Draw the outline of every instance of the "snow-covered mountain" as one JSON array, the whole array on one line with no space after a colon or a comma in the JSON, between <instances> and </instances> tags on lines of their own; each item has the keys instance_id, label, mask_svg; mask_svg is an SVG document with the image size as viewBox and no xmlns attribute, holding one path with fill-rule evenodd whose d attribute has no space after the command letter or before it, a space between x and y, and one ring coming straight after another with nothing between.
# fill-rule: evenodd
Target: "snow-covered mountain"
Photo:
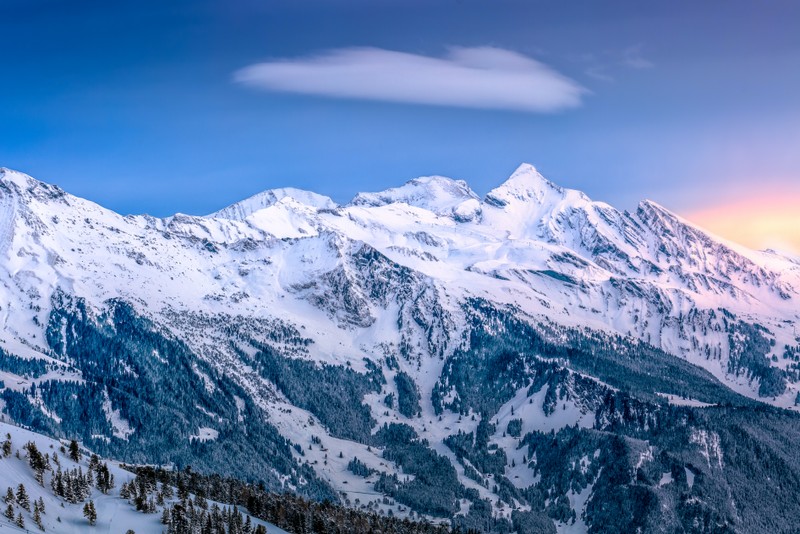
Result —
<instances>
[{"instance_id":1,"label":"snow-covered mountain","mask_svg":"<svg viewBox=\"0 0 800 534\"><path fill-rule=\"evenodd\" d=\"M382 192L360 194L341 207L325 196L289 188L267 191L205 217L178 215L163 219L118 214L15 171L0 170L0 378L5 384L4 409L15 420L58 435L80 434L63 397L86 398L83 409L100 417L80 436L96 440L92 447L130 459L218 464L213 447L228 437L252 443L247 455L269 453L246 437L260 431L280 459L247 473L286 487L359 496L360 505L403 493L398 488L418 476L377 437L383 425L403 424L452 465L460 485L495 503L494 516L511 518L511 505L531 511L530 498L511 497L485 480L491 474L467 459L449 436L478 432L482 421L494 423L491 443L517 464L505 474L517 492L537 483L535 465L503 431L522 409L522 435L574 425L597 427L602 395L630 390L685 404L726 404L734 393L786 408L794 407L799 388L800 263L777 253L753 251L711 235L649 200L631 214L550 182L529 165L522 165L509 179L481 199L462 181L428 176ZM469 381L489 379L477 362L502 344L521 360L505 368L495 391L473 392ZM545 384L531 391L546 361L568 369L558 380L566 400L551 411ZM147 417L168 409L175 419L147 435ZM565 497L579 518L590 494ZM194 399L159 394L179 383ZM417 507L418 512L447 516L459 510ZM455 495L464 514L476 497ZM137 391L136 381L155 384L152 391ZM367 471L347 469L356 456ZM644 376L659 377L643 387ZM384 477L399 476L400 486Z\"/></svg>"}]
</instances>

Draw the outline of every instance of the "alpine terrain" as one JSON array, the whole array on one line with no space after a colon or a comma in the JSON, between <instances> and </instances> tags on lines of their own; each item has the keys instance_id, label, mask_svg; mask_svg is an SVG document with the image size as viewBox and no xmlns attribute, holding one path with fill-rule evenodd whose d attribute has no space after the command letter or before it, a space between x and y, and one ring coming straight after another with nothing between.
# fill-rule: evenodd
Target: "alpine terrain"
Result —
<instances>
[{"instance_id":1,"label":"alpine terrain","mask_svg":"<svg viewBox=\"0 0 800 534\"><path fill-rule=\"evenodd\" d=\"M463 531L518 533L593 532L795 532L800 512L800 282L800 259L747 249L707 233L652 201L642 201L634 212L621 211L548 181L530 165L521 165L508 180L481 198L464 182L436 176L419 178L387 191L358 194L347 206L315 193L288 188L267 191L207 216L123 216L13 170L0 169L0 405L5 422L16 424L15 449L32 439L27 431L78 443L102 458L236 478L267 490L381 515L427 521ZM0 459L0 491L21 481L2 462L27 460ZM39 435L39 448L52 453L49 440ZM82 521L79 513L64 512L64 521ZM47 518L59 506L47 501ZM119 482L127 476L113 464Z\"/></svg>"}]
</instances>

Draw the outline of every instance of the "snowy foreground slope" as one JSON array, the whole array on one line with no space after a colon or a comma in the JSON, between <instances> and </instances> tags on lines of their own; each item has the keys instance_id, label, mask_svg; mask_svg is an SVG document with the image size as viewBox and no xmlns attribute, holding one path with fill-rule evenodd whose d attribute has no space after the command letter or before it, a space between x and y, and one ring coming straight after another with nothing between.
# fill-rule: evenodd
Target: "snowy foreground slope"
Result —
<instances>
[{"instance_id":1,"label":"snowy foreground slope","mask_svg":"<svg viewBox=\"0 0 800 534\"><path fill-rule=\"evenodd\" d=\"M35 472L30 466L25 446L33 442L41 453L51 459L55 455L59 460L52 460L51 466L66 471L80 468L84 473L89 471L90 457L84 453L78 462L71 460L66 447L70 444L60 442L6 423L0 423L0 441L5 442L9 436L13 453L7 457L0 457L0 489L5 497L8 487L17 495L21 484L24 488L29 500L28 510L18 500L2 503L3 514L0 518L0 532L44 532L67 533L100 532L124 533L130 530L136 533L161 533L169 528L161 522L164 505L157 506L155 510L147 513L139 512L129 500L120 496L120 488L134 479L134 474L121 468L117 462L102 460L114 478L114 487L106 493L92 487L85 501L72 503L55 494L51 487L51 480L54 475L53 469L45 471L42 485L35 479ZM270 534L286 534L283 530L250 516L250 523L254 528L262 524ZM96 522L92 526L83 512L84 507L89 501L95 506ZM44 503L44 512L39 514L41 526L35 523L33 510L38 507L36 501ZM5 516L10 504L15 516L13 520ZM178 500L174 497L166 500L165 505L173 504Z\"/></svg>"},{"instance_id":2,"label":"snowy foreground slope","mask_svg":"<svg viewBox=\"0 0 800 534\"><path fill-rule=\"evenodd\" d=\"M289 188L267 191L206 217L122 216L12 170L0 170L0 402L7 418L53 436L76 437L101 454L127 461L187 465L264 482L269 487L399 515L452 518L488 531L506 520L522 533L525 520L568 531L604 524L614 515L599 505L619 483L607 479L611 464L656 478L647 486L669 512L639 512L630 521L753 525L731 496L741 497L723 458L727 428L712 428L714 416L728 425L763 403L794 410L799 388L800 263L775 253L752 251L710 235L651 201L642 202L634 213L623 212L551 183L525 164L482 199L463 182L440 177L419 178L384 192L360 194L344 207L321 195ZM545 462L542 440L552 432L572 448ZM692 489L713 480L721 494L701 497ZM634 476L625 499L638 499L640 477ZM608 435L624 436L624 455L608 440ZM663 424L684 441L666 440Z\"/></svg>"}]
</instances>

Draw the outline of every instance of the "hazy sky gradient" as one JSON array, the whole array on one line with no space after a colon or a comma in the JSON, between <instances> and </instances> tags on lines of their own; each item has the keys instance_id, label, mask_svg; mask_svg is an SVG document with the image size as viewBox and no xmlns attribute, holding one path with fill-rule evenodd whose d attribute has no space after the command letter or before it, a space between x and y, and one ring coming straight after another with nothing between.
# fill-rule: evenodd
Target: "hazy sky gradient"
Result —
<instances>
[{"instance_id":1,"label":"hazy sky gradient","mask_svg":"<svg viewBox=\"0 0 800 534\"><path fill-rule=\"evenodd\" d=\"M552 180L623 208L632 208L639 199L651 198L689 217L728 207L747 220L750 198L781 198L800 206L800 3L788 0L759 3L733 0L700 2L447 0L443 1L278 1L146 0L130 1L2 0L3 38L0 48L0 166L16 168L121 212L207 213L266 188L290 185L314 190L345 202L357 191L384 189L420 175L439 174L467 180L481 195L505 179L521 161L533 163ZM386 98L395 87L371 83L369 95L353 94L353 86L338 86L339 96L314 86L345 82L314 69L312 86L296 77L254 84L236 82L247 67L284 64L303 67L342 53L353 67L369 74L351 53L371 49L370 61L405 69L408 85L402 97ZM497 94L490 78L476 88L476 69L497 69L498 57L488 58L489 66L458 58L458 50L500 50L528 66ZM440 67L466 87L446 103L448 88L430 77ZM527 90L530 83L552 83L560 91ZM800 227L789 212L787 226Z\"/></svg>"}]
</instances>

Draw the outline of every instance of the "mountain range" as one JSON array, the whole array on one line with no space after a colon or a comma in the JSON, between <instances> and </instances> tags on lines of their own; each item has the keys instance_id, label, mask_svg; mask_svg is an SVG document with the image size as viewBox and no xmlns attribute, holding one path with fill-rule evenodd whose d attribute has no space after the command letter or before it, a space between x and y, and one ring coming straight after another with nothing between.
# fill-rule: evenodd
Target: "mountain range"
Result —
<instances>
[{"instance_id":1,"label":"mountain range","mask_svg":"<svg viewBox=\"0 0 800 534\"><path fill-rule=\"evenodd\" d=\"M0 169L0 386L4 419L54 437L77 439L96 452L122 461L193 468L262 483L268 488L388 514L450 522L454 527L490 532L789 532L800 513L797 403L800 398L800 261L775 252L750 250L710 234L654 202L642 201L634 212L622 211L550 182L529 165L521 165L508 180L481 198L465 182L437 176L418 178L383 192L358 194L345 206L319 194L290 188L269 190L207 216L123 216L13 170Z\"/></svg>"}]
</instances>

